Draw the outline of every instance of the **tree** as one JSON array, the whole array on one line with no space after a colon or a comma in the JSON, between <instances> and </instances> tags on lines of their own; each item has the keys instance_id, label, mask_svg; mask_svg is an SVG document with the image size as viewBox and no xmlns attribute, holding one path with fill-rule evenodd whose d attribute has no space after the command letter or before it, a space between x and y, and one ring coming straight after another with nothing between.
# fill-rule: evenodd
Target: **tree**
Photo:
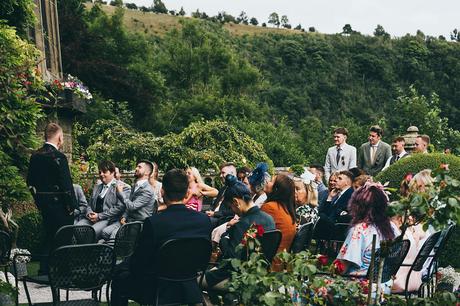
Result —
<instances>
[{"instance_id":1,"label":"tree","mask_svg":"<svg viewBox=\"0 0 460 306\"><path fill-rule=\"evenodd\" d=\"M265 22L263 22L261 26L264 27L266 27L267 26Z\"/></svg>"},{"instance_id":2,"label":"tree","mask_svg":"<svg viewBox=\"0 0 460 306\"><path fill-rule=\"evenodd\" d=\"M451 32L450 37L452 41L455 41L460 42L460 31L456 30L458 29L456 28Z\"/></svg>"},{"instance_id":3,"label":"tree","mask_svg":"<svg viewBox=\"0 0 460 306\"><path fill-rule=\"evenodd\" d=\"M353 34L354 32L350 24L345 24L343 28L342 34L349 35Z\"/></svg>"},{"instance_id":4,"label":"tree","mask_svg":"<svg viewBox=\"0 0 460 306\"><path fill-rule=\"evenodd\" d=\"M374 36L377 37L381 37L385 39L386 39L390 38L390 34L386 32L382 25L377 25L377 26L374 31Z\"/></svg>"},{"instance_id":5,"label":"tree","mask_svg":"<svg viewBox=\"0 0 460 306\"><path fill-rule=\"evenodd\" d=\"M152 12L164 14L167 14L168 12L168 11L164 3L160 0L154 0L153 3L153 5Z\"/></svg>"},{"instance_id":6,"label":"tree","mask_svg":"<svg viewBox=\"0 0 460 306\"><path fill-rule=\"evenodd\" d=\"M237 23L241 23L247 25L249 24L249 19L246 13L247 12L242 11L238 17L236 19Z\"/></svg>"},{"instance_id":7,"label":"tree","mask_svg":"<svg viewBox=\"0 0 460 306\"><path fill-rule=\"evenodd\" d=\"M293 29L297 30L301 30L302 29L302 25L300 23Z\"/></svg>"},{"instance_id":8,"label":"tree","mask_svg":"<svg viewBox=\"0 0 460 306\"><path fill-rule=\"evenodd\" d=\"M22 38L26 38L28 29L33 27L36 19L34 12L35 5L33 0L2 0L0 3L0 19L5 20L7 24L16 28L18 33Z\"/></svg>"},{"instance_id":9,"label":"tree","mask_svg":"<svg viewBox=\"0 0 460 306\"><path fill-rule=\"evenodd\" d=\"M134 3L126 3L125 5L127 9L137 10L138 8L136 4Z\"/></svg>"},{"instance_id":10,"label":"tree","mask_svg":"<svg viewBox=\"0 0 460 306\"><path fill-rule=\"evenodd\" d=\"M110 5L113 6L119 7L123 7L123 1L121 0L114 0L110 2Z\"/></svg>"},{"instance_id":11,"label":"tree","mask_svg":"<svg viewBox=\"0 0 460 306\"><path fill-rule=\"evenodd\" d=\"M251 25L257 26L258 24L258 20L254 17L252 17L249 22Z\"/></svg>"},{"instance_id":12,"label":"tree","mask_svg":"<svg viewBox=\"0 0 460 306\"><path fill-rule=\"evenodd\" d=\"M288 24L290 29L291 26L289 24L289 21L287 15L282 15L281 19L280 20L281 25L286 28L288 27L286 27Z\"/></svg>"},{"instance_id":13,"label":"tree","mask_svg":"<svg viewBox=\"0 0 460 306\"><path fill-rule=\"evenodd\" d=\"M280 25L280 21L279 16L276 12L274 12L270 14L268 21L269 24L273 24L272 25L277 27L278 29Z\"/></svg>"},{"instance_id":14,"label":"tree","mask_svg":"<svg viewBox=\"0 0 460 306\"><path fill-rule=\"evenodd\" d=\"M180 17L181 16L185 16L186 14L186 13L183 7L181 5L181 8L179 12Z\"/></svg>"},{"instance_id":15,"label":"tree","mask_svg":"<svg viewBox=\"0 0 460 306\"><path fill-rule=\"evenodd\" d=\"M312 27L309 27L308 31L311 32L316 32L316 30L314 26L310 26Z\"/></svg>"}]
</instances>

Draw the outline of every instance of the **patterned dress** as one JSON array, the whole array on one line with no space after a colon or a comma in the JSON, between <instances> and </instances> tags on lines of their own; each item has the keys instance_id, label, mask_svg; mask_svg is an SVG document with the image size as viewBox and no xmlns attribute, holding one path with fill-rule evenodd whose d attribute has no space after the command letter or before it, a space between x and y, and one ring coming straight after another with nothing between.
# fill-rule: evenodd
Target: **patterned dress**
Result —
<instances>
[{"instance_id":1,"label":"patterned dress","mask_svg":"<svg viewBox=\"0 0 460 306\"><path fill-rule=\"evenodd\" d=\"M318 215L318 211L316 207L311 207L311 206L307 204L297 207L296 212L296 220L298 225L301 225L310 223L314 223L318 220L319 216Z\"/></svg>"}]
</instances>

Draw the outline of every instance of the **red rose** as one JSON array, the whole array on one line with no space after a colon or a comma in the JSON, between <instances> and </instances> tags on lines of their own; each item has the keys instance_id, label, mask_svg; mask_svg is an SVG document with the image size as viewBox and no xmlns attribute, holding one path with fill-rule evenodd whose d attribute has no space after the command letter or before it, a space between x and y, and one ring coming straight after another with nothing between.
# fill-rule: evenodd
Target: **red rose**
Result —
<instances>
[{"instance_id":1,"label":"red rose","mask_svg":"<svg viewBox=\"0 0 460 306\"><path fill-rule=\"evenodd\" d=\"M328 263L328 256L326 255L319 255L318 258L317 257L319 263L323 266L327 265Z\"/></svg>"},{"instance_id":2,"label":"red rose","mask_svg":"<svg viewBox=\"0 0 460 306\"><path fill-rule=\"evenodd\" d=\"M364 294L368 294L369 292L369 284L368 280L362 280L359 283L360 287L361 287L363 295Z\"/></svg>"},{"instance_id":3,"label":"red rose","mask_svg":"<svg viewBox=\"0 0 460 306\"><path fill-rule=\"evenodd\" d=\"M404 178L404 181L409 182L412 180L413 176L413 174L411 173L407 173Z\"/></svg>"},{"instance_id":4,"label":"red rose","mask_svg":"<svg viewBox=\"0 0 460 306\"><path fill-rule=\"evenodd\" d=\"M260 237L262 237L265 231L262 225L255 225L257 230L257 235Z\"/></svg>"},{"instance_id":5,"label":"red rose","mask_svg":"<svg viewBox=\"0 0 460 306\"><path fill-rule=\"evenodd\" d=\"M337 259L336 260L335 259L333 263L335 271L335 272L339 274L343 274L345 271L345 266L343 262Z\"/></svg>"},{"instance_id":6,"label":"red rose","mask_svg":"<svg viewBox=\"0 0 460 306\"><path fill-rule=\"evenodd\" d=\"M443 162L440 166L440 169L442 169L446 171L450 170L449 169L449 164L445 164Z\"/></svg>"}]
</instances>

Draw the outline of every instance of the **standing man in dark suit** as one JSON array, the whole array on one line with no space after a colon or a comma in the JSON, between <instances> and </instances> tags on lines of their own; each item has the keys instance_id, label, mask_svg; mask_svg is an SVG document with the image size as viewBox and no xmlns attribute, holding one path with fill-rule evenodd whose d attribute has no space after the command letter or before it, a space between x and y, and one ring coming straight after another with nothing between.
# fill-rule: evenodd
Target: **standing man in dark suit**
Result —
<instances>
[{"instance_id":1,"label":"standing man in dark suit","mask_svg":"<svg viewBox=\"0 0 460 306\"><path fill-rule=\"evenodd\" d=\"M365 171L367 174L375 177L384 167L386 162L392 155L390 145L380 140L383 135L383 129L377 125L370 127L368 139L369 141L361 145L358 155L358 167Z\"/></svg>"},{"instance_id":2,"label":"standing man in dark suit","mask_svg":"<svg viewBox=\"0 0 460 306\"><path fill-rule=\"evenodd\" d=\"M54 236L58 229L65 225L70 225L74 223L74 214L79 213L68 163L66 156L58 149L62 147L64 141L63 130L57 123L48 123L45 129L45 145L32 154L30 161L27 177L27 184L31 191L38 209L42 217L46 236L44 248L44 252L49 252L52 246ZM41 273L47 273L47 263L41 262Z\"/></svg>"},{"instance_id":3,"label":"standing man in dark suit","mask_svg":"<svg viewBox=\"0 0 460 306\"><path fill-rule=\"evenodd\" d=\"M155 284L152 280L160 263L157 260L158 252L161 246L167 241L171 239L188 238L203 238L210 239L211 229L211 224L209 219L206 215L186 208L182 201L186 197L188 190L188 179L184 170L174 169L167 172L163 177L162 192L163 198L167 208L145 220L139 242L130 260L119 265L112 283L112 306L123 306L128 304L128 298L141 298L147 295L151 296L155 289ZM183 292L190 292L187 284L183 290L176 290L179 288L164 288L169 292L162 292L163 296L177 295ZM197 286L195 279L189 286Z\"/></svg>"}]
</instances>

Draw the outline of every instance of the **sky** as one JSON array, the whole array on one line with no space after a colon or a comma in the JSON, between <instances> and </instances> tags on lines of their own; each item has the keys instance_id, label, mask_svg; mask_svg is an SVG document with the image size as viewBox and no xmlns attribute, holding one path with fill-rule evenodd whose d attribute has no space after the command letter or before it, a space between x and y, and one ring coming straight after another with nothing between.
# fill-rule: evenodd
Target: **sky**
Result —
<instances>
[{"instance_id":1,"label":"sky","mask_svg":"<svg viewBox=\"0 0 460 306\"><path fill-rule=\"evenodd\" d=\"M270 14L275 11L280 17L287 14L290 24L294 27L300 23L305 30L312 26L322 33L340 33L345 24L350 24L355 31L371 35L378 24L382 25L387 32L394 36L400 37L408 33L413 34L420 30L426 35L437 36L442 35L449 39L453 29L460 28L459 0L333 0L209 0L163 0L168 10L179 10L183 6L188 16L197 9L211 16L217 15L219 11L224 11L236 17L244 10L249 17L256 17L260 24L267 21ZM139 6L151 6L154 0L124 0L125 3L135 3Z\"/></svg>"}]
</instances>

